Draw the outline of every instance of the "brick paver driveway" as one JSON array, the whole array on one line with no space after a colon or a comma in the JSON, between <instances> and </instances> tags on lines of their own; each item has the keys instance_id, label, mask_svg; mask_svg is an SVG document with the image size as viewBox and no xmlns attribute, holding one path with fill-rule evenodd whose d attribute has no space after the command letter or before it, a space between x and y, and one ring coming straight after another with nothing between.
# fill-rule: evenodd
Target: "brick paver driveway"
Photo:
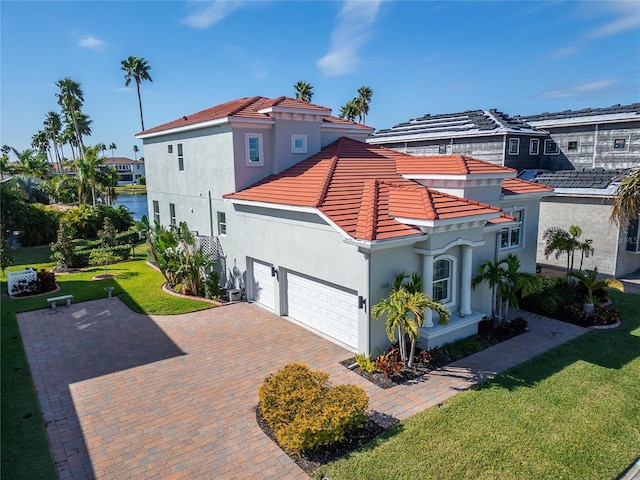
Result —
<instances>
[{"instance_id":1,"label":"brick paver driveway","mask_svg":"<svg viewBox=\"0 0 640 480\"><path fill-rule=\"evenodd\" d=\"M530 320L531 332L458 362L443 370L429 374L429 380L382 390L337 363L351 355L348 351L254 305L245 303L183 315L150 317L131 312L117 297L19 314L18 320L44 417L57 470L61 479L112 478L174 479L179 478L227 479L260 478L286 479L307 478L303 471L262 432L255 420L257 390L264 377L290 362L301 361L330 373L334 383L355 383L366 389L372 409L399 420L438 403L490 375L583 333L583 329L547 319Z\"/></svg>"}]
</instances>

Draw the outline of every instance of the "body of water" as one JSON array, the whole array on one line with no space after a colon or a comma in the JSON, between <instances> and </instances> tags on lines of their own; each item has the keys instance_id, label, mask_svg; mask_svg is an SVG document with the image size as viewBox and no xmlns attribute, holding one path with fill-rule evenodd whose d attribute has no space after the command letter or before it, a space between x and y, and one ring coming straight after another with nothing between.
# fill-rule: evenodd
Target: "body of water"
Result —
<instances>
[{"instance_id":1,"label":"body of water","mask_svg":"<svg viewBox=\"0 0 640 480\"><path fill-rule=\"evenodd\" d=\"M148 215L147 194L119 194L116 199L115 206L125 206L132 214L135 221L139 221L143 215Z\"/></svg>"}]
</instances>

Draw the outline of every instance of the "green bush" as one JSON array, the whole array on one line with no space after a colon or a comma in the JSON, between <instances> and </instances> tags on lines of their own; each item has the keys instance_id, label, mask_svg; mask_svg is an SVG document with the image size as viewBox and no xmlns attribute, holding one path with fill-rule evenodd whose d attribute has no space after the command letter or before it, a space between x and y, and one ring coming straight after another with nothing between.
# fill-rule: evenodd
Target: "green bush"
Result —
<instances>
[{"instance_id":1,"label":"green bush","mask_svg":"<svg viewBox=\"0 0 640 480\"><path fill-rule=\"evenodd\" d=\"M25 216L20 218L17 227L21 232L20 237L20 242L22 246L35 246L48 244L55 241L59 223L59 212L40 204L28 204L26 209Z\"/></svg>"},{"instance_id":2,"label":"green bush","mask_svg":"<svg viewBox=\"0 0 640 480\"><path fill-rule=\"evenodd\" d=\"M75 251L73 257L71 267L76 268L86 267L91 264L91 257L92 251L99 248L83 248ZM111 252L114 256L116 261L123 261L129 259L131 252L131 245L120 245L108 248L107 251Z\"/></svg>"},{"instance_id":3,"label":"green bush","mask_svg":"<svg viewBox=\"0 0 640 480\"><path fill-rule=\"evenodd\" d=\"M303 450L312 450L322 445L333 443L344 439L347 432L352 429L361 427L368 421L364 411L368 405L368 397L362 388L351 385L328 386L328 374L320 371L311 371L306 364L295 363L286 366L275 374L268 376L259 389L260 413L271 428L279 444L288 451L298 454Z\"/></svg>"}]
</instances>

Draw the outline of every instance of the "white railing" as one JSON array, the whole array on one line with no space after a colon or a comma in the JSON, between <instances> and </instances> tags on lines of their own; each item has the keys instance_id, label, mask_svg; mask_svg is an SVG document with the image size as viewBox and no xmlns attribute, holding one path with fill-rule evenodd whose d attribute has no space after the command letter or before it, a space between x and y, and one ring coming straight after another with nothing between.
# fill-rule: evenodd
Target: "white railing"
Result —
<instances>
[{"instance_id":1,"label":"white railing","mask_svg":"<svg viewBox=\"0 0 640 480\"><path fill-rule=\"evenodd\" d=\"M36 270L32 269L27 269L19 271L13 271L7 272L8 284L8 291L11 296L24 290L16 288L19 282L24 281L28 284L37 281L37 274Z\"/></svg>"}]
</instances>

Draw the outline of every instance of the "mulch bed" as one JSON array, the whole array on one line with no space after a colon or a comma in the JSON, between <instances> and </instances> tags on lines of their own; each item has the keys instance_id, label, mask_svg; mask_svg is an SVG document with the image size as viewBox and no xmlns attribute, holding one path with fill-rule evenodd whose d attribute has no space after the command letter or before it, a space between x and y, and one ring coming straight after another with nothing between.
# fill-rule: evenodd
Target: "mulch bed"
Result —
<instances>
[{"instance_id":1,"label":"mulch bed","mask_svg":"<svg viewBox=\"0 0 640 480\"><path fill-rule=\"evenodd\" d=\"M330 445L322 446L313 451L302 451L300 455L289 454L286 450L279 445L272 430L262 416L259 408L256 408L256 419L258 424L266 435L273 441L304 471L310 475L317 469L322 466L364 446L384 431L384 427L374 421L372 418L376 413L372 413L366 425L362 428L348 432L344 440Z\"/></svg>"}]
</instances>

